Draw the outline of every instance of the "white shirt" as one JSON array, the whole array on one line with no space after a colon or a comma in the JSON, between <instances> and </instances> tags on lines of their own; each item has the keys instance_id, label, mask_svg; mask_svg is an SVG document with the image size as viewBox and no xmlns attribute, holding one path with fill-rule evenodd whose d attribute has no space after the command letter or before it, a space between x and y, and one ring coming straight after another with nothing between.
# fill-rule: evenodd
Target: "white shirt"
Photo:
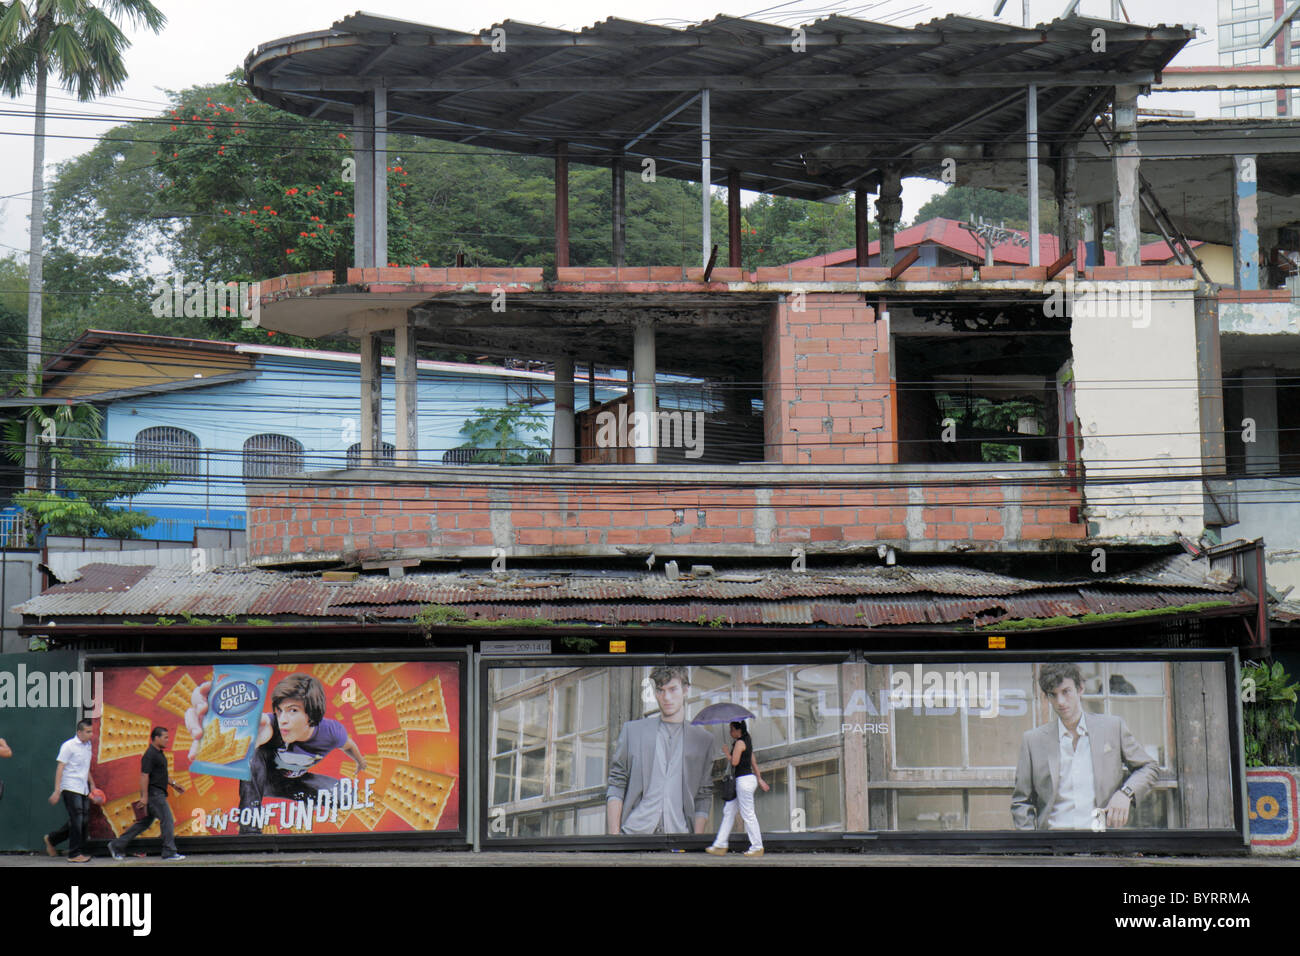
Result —
<instances>
[{"instance_id":1,"label":"white shirt","mask_svg":"<svg viewBox=\"0 0 1300 956\"><path fill-rule=\"evenodd\" d=\"M61 789L83 795L89 794L88 774L92 756L92 744L88 741L83 743L75 736L61 745L57 760L64 765L61 781Z\"/></svg>"},{"instance_id":2,"label":"white shirt","mask_svg":"<svg viewBox=\"0 0 1300 956\"><path fill-rule=\"evenodd\" d=\"M1070 733L1058 716L1058 733L1060 762L1056 801L1050 809L1048 827L1055 829L1091 829L1095 797L1090 735L1087 731L1085 716L1081 713L1076 729L1078 740L1076 746Z\"/></svg>"},{"instance_id":3,"label":"white shirt","mask_svg":"<svg viewBox=\"0 0 1300 956\"><path fill-rule=\"evenodd\" d=\"M660 720L656 735L654 761L647 779L641 800L628 816L621 830L624 834L691 833L691 826L684 814L681 803L684 756L684 723Z\"/></svg>"}]
</instances>

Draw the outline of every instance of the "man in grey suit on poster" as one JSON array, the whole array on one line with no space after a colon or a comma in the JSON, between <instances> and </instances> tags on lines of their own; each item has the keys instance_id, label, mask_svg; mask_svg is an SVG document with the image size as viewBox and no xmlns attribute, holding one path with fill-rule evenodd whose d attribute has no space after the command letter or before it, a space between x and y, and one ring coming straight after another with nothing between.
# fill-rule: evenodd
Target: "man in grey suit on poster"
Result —
<instances>
[{"instance_id":1,"label":"man in grey suit on poster","mask_svg":"<svg viewBox=\"0 0 1300 956\"><path fill-rule=\"evenodd\" d=\"M1132 805L1152 788L1157 778L1157 765L1118 716L1084 713L1081 698L1083 679L1079 666L1071 663L1048 663L1040 670L1039 687L1051 702L1058 718L1023 734L1010 810L1016 829L1102 829L1096 809L1104 811L1105 830L1126 826Z\"/></svg>"},{"instance_id":2,"label":"man in grey suit on poster","mask_svg":"<svg viewBox=\"0 0 1300 956\"><path fill-rule=\"evenodd\" d=\"M685 699L689 681L686 667L668 666L655 668L650 675L660 713L651 717L626 722L621 729L607 778L607 834L651 835L661 833L705 833L712 801L713 736L706 730L686 723Z\"/></svg>"}]
</instances>

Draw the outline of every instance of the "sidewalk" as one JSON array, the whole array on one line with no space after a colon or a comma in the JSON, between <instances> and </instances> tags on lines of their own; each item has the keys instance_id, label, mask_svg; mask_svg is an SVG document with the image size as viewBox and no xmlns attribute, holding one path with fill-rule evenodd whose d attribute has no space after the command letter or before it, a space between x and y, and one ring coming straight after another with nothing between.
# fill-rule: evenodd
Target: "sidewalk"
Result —
<instances>
[{"instance_id":1,"label":"sidewalk","mask_svg":"<svg viewBox=\"0 0 1300 956\"><path fill-rule=\"evenodd\" d=\"M702 852L605 852L497 851L373 851L335 852L191 853L182 863L163 863L156 853L145 859L131 858L119 863L106 856L98 856L89 864L75 865L40 854L0 854L0 867L57 867L69 871L110 867L175 868L226 866L421 867L732 867L958 867L1113 867L1136 868L1221 867L1225 868L1299 866L1300 859L1252 856L1230 857L1104 855L1100 854L1056 855L970 855L827 853L770 853L761 860L749 860L738 854L715 858Z\"/></svg>"}]
</instances>

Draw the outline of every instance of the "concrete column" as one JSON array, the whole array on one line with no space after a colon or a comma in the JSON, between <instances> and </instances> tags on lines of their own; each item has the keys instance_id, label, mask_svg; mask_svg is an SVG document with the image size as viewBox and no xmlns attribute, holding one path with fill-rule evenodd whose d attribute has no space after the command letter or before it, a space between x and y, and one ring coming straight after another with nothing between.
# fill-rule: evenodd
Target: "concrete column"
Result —
<instances>
[{"instance_id":1,"label":"concrete column","mask_svg":"<svg viewBox=\"0 0 1300 956\"><path fill-rule=\"evenodd\" d=\"M1087 260L1087 266L1099 266L1104 264L1104 251L1105 211L1104 204L1097 204L1091 207L1091 222L1086 246Z\"/></svg>"},{"instance_id":2,"label":"concrete column","mask_svg":"<svg viewBox=\"0 0 1300 956\"><path fill-rule=\"evenodd\" d=\"M416 350L416 330L408 318L404 318L394 330L395 344L395 410L396 448L395 463L399 466L413 466L416 462L418 451L418 372Z\"/></svg>"},{"instance_id":3,"label":"concrete column","mask_svg":"<svg viewBox=\"0 0 1300 956\"><path fill-rule=\"evenodd\" d=\"M370 467L381 463L382 437L382 352L378 335L368 332L361 335L360 369L361 395L360 433L360 467Z\"/></svg>"},{"instance_id":4,"label":"concrete column","mask_svg":"<svg viewBox=\"0 0 1300 956\"><path fill-rule=\"evenodd\" d=\"M895 229L901 217L902 211L901 188L901 171L896 168L888 168L882 171L882 178L879 195L876 203L877 219L880 230L880 266L889 268L895 265L895 250L894 245Z\"/></svg>"},{"instance_id":5,"label":"concrete column","mask_svg":"<svg viewBox=\"0 0 1300 956\"><path fill-rule=\"evenodd\" d=\"M388 229L387 210L387 114L386 89L377 86L373 93L373 140L374 146L372 198L373 206L373 241L375 266L384 267L388 265L387 236Z\"/></svg>"},{"instance_id":6,"label":"concrete column","mask_svg":"<svg viewBox=\"0 0 1300 956\"><path fill-rule=\"evenodd\" d=\"M1276 472L1280 468L1278 433L1278 413L1276 373L1273 368L1244 369L1242 373L1243 397L1243 416L1254 421L1255 429L1255 441L1244 443L1245 469L1248 474ZM1242 434L1239 427L1236 433Z\"/></svg>"},{"instance_id":7,"label":"concrete column","mask_svg":"<svg viewBox=\"0 0 1300 956\"><path fill-rule=\"evenodd\" d=\"M1038 169L1038 138L1037 85L1032 83L1028 85L1026 117L1027 143L1027 171L1029 234L1029 266L1040 266L1039 192Z\"/></svg>"},{"instance_id":8,"label":"concrete column","mask_svg":"<svg viewBox=\"0 0 1300 956\"><path fill-rule=\"evenodd\" d=\"M1233 216L1234 280L1238 289L1260 290L1257 178L1256 155L1234 155L1233 160Z\"/></svg>"},{"instance_id":9,"label":"concrete column","mask_svg":"<svg viewBox=\"0 0 1300 956\"><path fill-rule=\"evenodd\" d=\"M373 103L363 103L354 107L353 156L355 164L354 203L354 268L373 268L376 264L374 255L373 192L375 184L373 142Z\"/></svg>"},{"instance_id":10,"label":"concrete column","mask_svg":"<svg viewBox=\"0 0 1300 956\"><path fill-rule=\"evenodd\" d=\"M620 151L615 155L612 167L612 265L616 268L622 268L625 264L626 226L626 199L624 157Z\"/></svg>"},{"instance_id":11,"label":"concrete column","mask_svg":"<svg viewBox=\"0 0 1300 956\"><path fill-rule=\"evenodd\" d=\"M1060 249L1059 254L1063 256L1069 252L1077 251L1079 236L1079 207L1076 187L1078 162L1077 155L1077 143L1071 141L1062 147L1057 172L1057 195Z\"/></svg>"},{"instance_id":12,"label":"concrete column","mask_svg":"<svg viewBox=\"0 0 1300 956\"><path fill-rule=\"evenodd\" d=\"M555 210L555 264L557 268L569 267L569 211L567 143L559 142L556 146L554 188Z\"/></svg>"},{"instance_id":13,"label":"concrete column","mask_svg":"<svg viewBox=\"0 0 1300 956\"><path fill-rule=\"evenodd\" d=\"M867 190L865 186L859 185L855 190L855 265L860 268L869 266L869 230Z\"/></svg>"},{"instance_id":14,"label":"concrete column","mask_svg":"<svg viewBox=\"0 0 1300 956\"><path fill-rule=\"evenodd\" d=\"M635 463L640 464L654 464L657 459L657 449L653 442L656 410L655 377L656 360L655 355L655 335L653 321L647 318L637 319L634 329L633 358L634 365L633 390L633 412L644 414L650 433L650 443L636 446L635 451Z\"/></svg>"},{"instance_id":15,"label":"concrete column","mask_svg":"<svg viewBox=\"0 0 1300 956\"><path fill-rule=\"evenodd\" d=\"M728 175L728 263L730 268L740 268L742 264L742 247L741 224L742 214L740 180L739 171L735 169L729 169Z\"/></svg>"},{"instance_id":16,"label":"concrete column","mask_svg":"<svg viewBox=\"0 0 1300 956\"><path fill-rule=\"evenodd\" d=\"M711 106L710 91L704 88L701 92L701 152L702 174L701 182L702 188L702 266L707 267L712 245L711 230L711 119L710 114Z\"/></svg>"},{"instance_id":17,"label":"concrete column","mask_svg":"<svg viewBox=\"0 0 1300 956\"><path fill-rule=\"evenodd\" d=\"M565 354L556 358L554 380L554 401L555 407L553 431L552 464L575 464L574 358Z\"/></svg>"},{"instance_id":18,"label":"concrete column","mask_svg":"<svg viewBox=\"0 0 1300 956\"><path fill-rule=\"evenodd\" d=\"M1113 148L1115 179L1114 221L1117 266L1140 266L1140 211L1139 188L1140 152L1137 140L1137 104L1138 88L1134 86L1116 86L1113 112L1115 125Z\"/></svg>"}]
</instances>

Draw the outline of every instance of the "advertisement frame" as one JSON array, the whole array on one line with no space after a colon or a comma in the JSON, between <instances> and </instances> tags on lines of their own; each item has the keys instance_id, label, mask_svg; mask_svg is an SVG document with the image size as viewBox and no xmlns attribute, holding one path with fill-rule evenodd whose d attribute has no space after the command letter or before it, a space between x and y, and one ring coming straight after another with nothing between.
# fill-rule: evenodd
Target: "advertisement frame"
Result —
<instances>
[{"instance_id":1,"label":"advertisement frame","mask_svg":"<svg viewBox=\"0 0 1300 956\"><path fill-rule=\"evenodd\" d=\"M402 848L471 849L468 837L468 808L475 795L464 788L472 773L468 754L469 740L468 727L469 709L467 686L473 673L466 650L395 648L388 649L300 651L236 651L108 654L87 651L84 666L91 671L119 667L162 665L189 665L209 663L272 665L278 664L393 661L412 662L428 661L457 664L460 683L457 744L460 756L459 782L461 789L455 830L424 832L244 835L177 836L177 846L184 853L313 850ZM94 839L87 841L93 849L106 852L108 840ZM157 837L138 840L142 849L152 849L160 843Z\"/></svg>"},{"instance_id":2,"label":"advertisement frame","mask_svg":"<svg viewBox=\"0 0 1300 956\"><path fill-rule=\"evenodd\" d=\"M1237 648L1161 648L1040 650L876 651L859 647L842 651L770 652L717 651L668 654L614 654L478 657L478 739L485 748L490 740L490 670L525 667L641 667L659 664L887 664L896 663L989 665L1066 660L1157 662L1207 662L1224 664L1224 690L1227 709L1234 828L1196 829L1149 829L1124 833L1065 832L975 831L901 831L889 830L770 834L763 845L775 849L812 851L819 849L887 853L1096 853L1247 854L1244 745L1240 695L1240 660ZM652 836L489 837L489 753L474 754L478 767L478 846L485 850L700 851L712 841L712 834L679 834Z\"/></svg>"}]
</instances>

